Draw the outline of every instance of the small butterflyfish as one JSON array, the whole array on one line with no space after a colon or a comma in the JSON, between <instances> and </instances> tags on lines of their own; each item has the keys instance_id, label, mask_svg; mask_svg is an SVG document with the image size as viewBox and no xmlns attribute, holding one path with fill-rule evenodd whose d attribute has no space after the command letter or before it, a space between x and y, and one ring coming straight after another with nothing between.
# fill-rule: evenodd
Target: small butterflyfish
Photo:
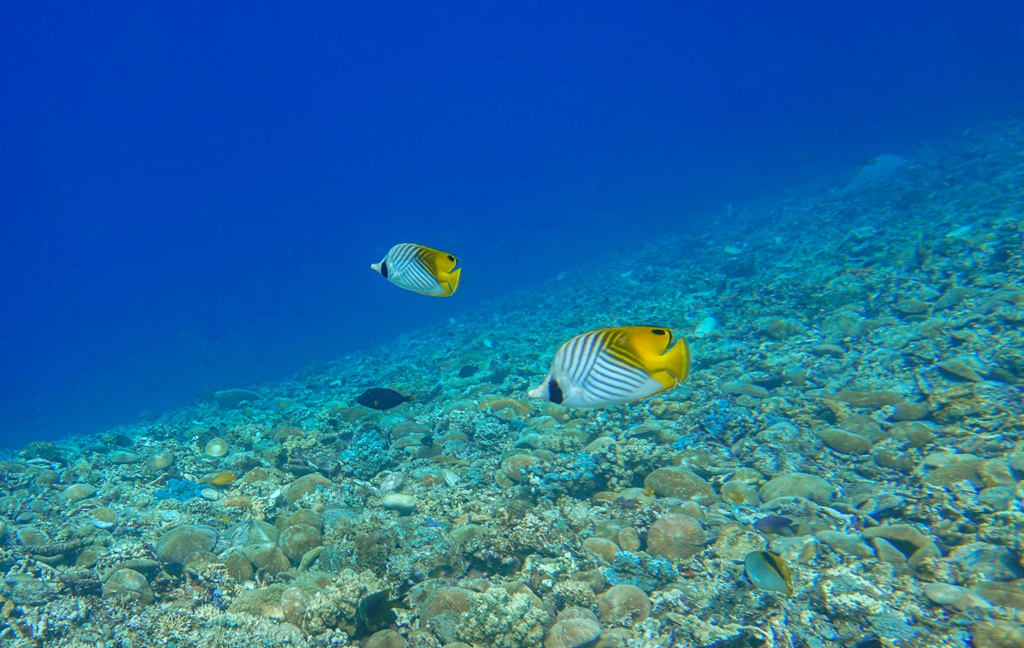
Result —
<instances>
[{"instance_id":1,"label":"small butterflyfish","mask_svg":"<svg viewBox=\"0 0 1024 648\"><path fill-rule=\"evenodd\" d=\"M452 296L458 288L461 269L456 267L458 260L454 255L418 244L403 243L393 246L379 263L372 264L371 268L401 288L429 296Z\"/></svg>"},{"instance_id":2,"label":"small butterflyfish","mask_svg":"<svg viewBox=\"0 0 1024 648\"><path fill-rule=\"evenodd\" d=\"M541 385L527 393L532 398L541 398L567 407L580 408L595 408L637 401L667 390L686 379L690 365L690 352L687 342L681 339L673 346L673 335L667 328L640 326L628 326L598 329L578 335L565 342L556 352L548 373Z\"/></svg>"},{"instance_id":3,"label":"small butterflyfish","mask_svg":"<svg viewBox=\"0 0 1024 648\"><path fill-rule=\"evenodd\" d=\"M780 556L768 551L754 551L747 554L744 560L745 572L752 583L761 589L779 592L788 595L792 594L792 578L790 570L786 562Z\"/></svg>"}]
</instances>

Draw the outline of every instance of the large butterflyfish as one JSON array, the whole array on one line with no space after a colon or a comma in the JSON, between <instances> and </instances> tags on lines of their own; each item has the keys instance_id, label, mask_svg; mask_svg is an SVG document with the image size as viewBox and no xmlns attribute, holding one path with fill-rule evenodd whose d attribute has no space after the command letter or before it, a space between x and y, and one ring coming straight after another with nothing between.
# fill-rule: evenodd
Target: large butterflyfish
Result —
<instances>
[{"instance_id":1,"label":"large butterflyfish","mask_svg":"<svg viewBox=\"0 0 1024 648\"><path fill-rule=\"evenodd\" d=\"M641 400L664 391L676 385L687 377L690 365L689 345L681 338L674 346L672 333L667 328L640 326L629 326L599 329L578 335L565 342L557 351L547 375L541 385L529 392L531 398L541 398L572 408L595 408Z\"/></svg>"}]
</instances>

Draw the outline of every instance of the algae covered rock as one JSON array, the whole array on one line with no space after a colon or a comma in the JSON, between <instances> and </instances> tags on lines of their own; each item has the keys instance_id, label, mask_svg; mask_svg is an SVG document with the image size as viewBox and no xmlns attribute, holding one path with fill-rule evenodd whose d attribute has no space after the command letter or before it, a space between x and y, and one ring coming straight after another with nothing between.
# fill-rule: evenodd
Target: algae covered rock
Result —
<instances>
[{"instance_id":1,"label":"algae covered rock","mask_svg":"<svg viewBox=\"0 0 1024 648\"><path fill-rule=\"evenodd\" d=\"M328 488L332 485L331 481L319 473L311 473L297 479L285 488L285 494L287 502L291 505L306 495L315 491L317 487L321 487Z\"/></svg>"},{"instance_id":2,"label":"algae covered rock","mask_svg":"<svg viewBox=\"0 0 1024 648\"><path fill-rule=\"evenodd\" d=\"M165 564L176 565L182 565L188 557L196 553L210 551L215 545L218 533L214 528L204 525L193 525L189 524L176 527L163 534L156 543L155 552L158 559Z\"/></svg>"},{"instance_id":3,"label":"algae covered rock","mask_svg":"<svg viewBox=\"0 0 1024 648\"><path fill-rule=\"evenodd\" d=\"M644 486L654 491L658 497L673 497L685 500L692 500L704 505L710 505L718 500L714 490L708 482L689 469L677 466L657 468L644 479Z\"/></svg>"},{"instance_id":4,"label":"algae covered rock","mask_svg":"<svg viewBox=\"0 0 1024 648\"><path fill-rule=\"evenodd\" d=\"M90 497L96 492L96 488L90 484L78 483L67 487L60 494L61 498L70 504L73 504L77 502Z\"/></svg>"},{"instance_id":5,"label":"algae covered rock","mask_svg":"<svg viewBox=\"0 0 1024 648\"><path fill-rule=\"evenodd\" d=\"M769 502L774 499L782 497L802 497L820 503L824 503L833 499L836 494L836 488L823 478L811 474L793 472L781 475L774 478L762 486L759 491L759 495L764 502Z\"/></svg>"},{"instance_id":6,"label":"algae covered rock","mask_svg":"<svg viewBox=\"0 0 1024 648\"><path fill-rule=\"evenodd\" d=\"M836 428L824 428L817 431L818 435L827 446L833 450L842 454L853 455L859 455L869 453L872 447L872 441L868 438L859 434Z\"/></svg>"},{"instance_id":7,"label":"algae covered rock","mask_svg":"<svg viewBox=\"0 0 1024 648\"><path fill-rule=\"evenodd\" d=\"M278 542L279 530L275 526L262 520L247 520L235 524L228 528L222 536L229 546L244 546L256 544L273 543Z\"/></svg>"},{"instance_id":8,"label":"algae covered rock","mask_svg":"<svg viewBox=\"0 0 1024 648\"><path fill-rule=\"evenodd\" d=\"M291 567L291 562L281 547L270 543L265 543L246 546L243 551L255 567L264 571L273 576Z\"/></svg>"},{"instance_id":9,"label":"algae covered rock","mask_svg":"<svg viewBox=\"0 0 1024 648\"><path fill-rule=\"evenodd\" d=\"M154 594L145 576L138 572L131 569L122 568L117 570L108 577L102 588L104 598L113 598L124 597L133 599L147 606L154 602Z\"/></svg>"}]
</instances>

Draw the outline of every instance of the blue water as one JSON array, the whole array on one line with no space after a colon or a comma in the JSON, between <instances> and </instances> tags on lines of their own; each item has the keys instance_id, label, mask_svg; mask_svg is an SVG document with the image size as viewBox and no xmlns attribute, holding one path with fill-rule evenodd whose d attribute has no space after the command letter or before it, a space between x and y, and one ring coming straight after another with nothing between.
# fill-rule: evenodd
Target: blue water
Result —
<instances>
[{"instance_id":1,"label":"blue water","mask_svg":"<svg viewBox=\"0 0 1024 648\"><path fill-rule=\"evenodd\" d=\"M726 205L852 172L876 154L900 152L989 121L1021 116L1024 105L1024 3L917 0L903 2L697 2L342 3L4 3L0 9L0 275L4 292L0 323L0 446L96 430L191 401L204 391L284 378L315 361L325 361L445 320L465 309L641 239L659 237L726 214ZM368 269L393 243L422 242L463 256L463 285L452 299L431 299L397 289Z\"/></svg>"}]
</instances>

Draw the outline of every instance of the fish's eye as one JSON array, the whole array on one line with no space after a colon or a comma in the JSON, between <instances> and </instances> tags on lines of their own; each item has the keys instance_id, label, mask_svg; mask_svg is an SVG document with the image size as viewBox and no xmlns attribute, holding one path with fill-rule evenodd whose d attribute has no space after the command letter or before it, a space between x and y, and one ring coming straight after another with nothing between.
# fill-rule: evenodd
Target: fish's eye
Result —
<instances>
[{"instance_id":1,"label":"fish's eye","mask_svg":"<svg viewBox=\"0 0 1024 648\"><path fill-rule=\"evenodd\" d=\"M454 256L449 254L448 256L447 254L447 259L450 261L455 261L455 257Z\"/></svg>"},{"instance_id":2,"label":"fish's eye","mask_svg":"<svg viewBox=\"0 0 1024 648\"><path fill-rule=\"evenodd\" d=\"M386 261L382 261L380 265L380 272L386 279L388 276L388 270L387 263Z\"/></svg>"},{"instance_id":3,"label":"fish's eye","mask_svg":"<svg viewBox=\"0 0 1024 648\"><path fill-rule=\"evenodd\" d=\"M663 329L652 329L652 334L659 335L664 335L668 332Z\"/></svg>"}]
</instances>

